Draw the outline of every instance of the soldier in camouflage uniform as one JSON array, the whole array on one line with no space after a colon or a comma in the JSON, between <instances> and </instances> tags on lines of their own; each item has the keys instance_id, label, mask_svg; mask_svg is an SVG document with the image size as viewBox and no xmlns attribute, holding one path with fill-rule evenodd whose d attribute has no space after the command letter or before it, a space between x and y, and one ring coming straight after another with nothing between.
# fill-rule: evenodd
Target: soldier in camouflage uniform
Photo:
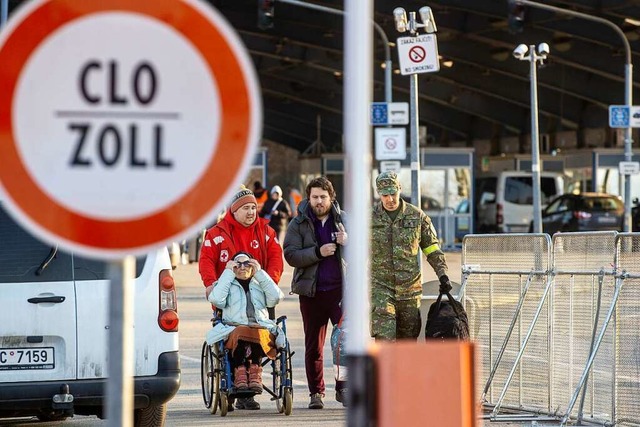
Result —
<instances>
[{"instance_id":1,"label":"soldier in camouflage uniform","mask_svg":"<svg viewBox=\"0 0 640 427\"><path fill-rule=\"evenodd\" d=\"M381 200L374 205L372 214L371 271L371 335L377 340L392 341L405 338L417 339L421 328L420 305L422 286L420 264L418 259L419 251L423 252L441 282L440 290L446 292L451 290L444 253L440 249L438 237L430 219L422 210L400 198L401 185L395 172L383 172L376 178L376 187Z\"/></svg>"}]
</instances>

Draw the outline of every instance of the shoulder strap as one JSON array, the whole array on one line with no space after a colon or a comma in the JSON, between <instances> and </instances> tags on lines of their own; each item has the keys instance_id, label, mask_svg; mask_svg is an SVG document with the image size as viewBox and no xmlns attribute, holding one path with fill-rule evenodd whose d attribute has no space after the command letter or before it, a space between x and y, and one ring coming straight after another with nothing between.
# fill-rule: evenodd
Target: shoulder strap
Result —
<instances>
[{"instance_id":1,"label":"shoulder strap","mask_svg":"<svg viewBox=\"0 0 640 427\"><path fill-rule=\"evenodd\" d=\"M435 313L439 313L441 305L441 300L443 295L446 295L448 299L450 304L456 315L456 317L460 318L461 314L457 306L458 302L454 299L450 293L451 292L446 292L448 293L440 293L436 301L436 308Z\"/></svg>"}]
</instances>

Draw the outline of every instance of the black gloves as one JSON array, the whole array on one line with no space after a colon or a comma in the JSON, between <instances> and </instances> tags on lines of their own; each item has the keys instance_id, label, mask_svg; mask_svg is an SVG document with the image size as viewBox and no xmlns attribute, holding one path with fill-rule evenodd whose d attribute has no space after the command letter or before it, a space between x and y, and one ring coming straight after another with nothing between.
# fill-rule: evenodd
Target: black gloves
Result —
<instances>
[{"instance_id":1,"label":"black gloves","mask_svg":"<svg viewBox=\"0 0 640 427\"><path fill-rule=\"evenodd\" d=\"M448 276L446 275L442 275L439 279L440 283L439 292L443 294L449 293L451 291L452 287Z\"/></svg>"}]
</instances>

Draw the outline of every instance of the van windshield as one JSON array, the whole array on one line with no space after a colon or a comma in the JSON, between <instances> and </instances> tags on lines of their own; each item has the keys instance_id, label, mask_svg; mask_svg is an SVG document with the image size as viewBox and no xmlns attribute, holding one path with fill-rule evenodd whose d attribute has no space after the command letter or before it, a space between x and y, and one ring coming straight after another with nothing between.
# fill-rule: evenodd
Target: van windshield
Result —
<instances>
[{"instance_id":1,"label":"van windshield","mask_svg":"<svg viewBox=\"0 0 640 427\"><path fill-rule=\"evenodd\" d=\"M478 205L481 198L484 193L488 193L493 195L495 198L497 183L497 177L484 177L476 179L476 187L474 195L475 200L474 201L475 205Z\"/></svg>"},{"instance_id":2,"label":"van windshield","mask_svg":"<svg viewBox=\"0 0 640 427\"><path fill-rule=\"evenodd\" d=\"M510 203L524 205L533 205L533 194L532 177L508 177L505 182L505 201ZM552 197L558 194L558 190L556 184L556 180L551 177L540 177L541 198L543 205Z\"/></svg>"},{"instance_id":3,"label":"van windshield","mask_svg":"<svg viewBox=\"0 0 640 427\"><path fill-rule=\"evenodd\" d=\"M56 250L50 245L35 238L15 222L3 208L0 202L0 257L0 283L53 282L77 280L93 280L106 279L108 263L101 260L89 259L60 250ZM140 275L145 263L145 257L136 259L136 278Z\"/></svg>"},{"instance_id":4,"label":"van windshield","mask_svg":"<svg viewBox=\"0 0 640 427\"><path fill-rule=\"evenodd\" d=\"M27 231L18 226L0 204L0 253L0 283L59 281L68 281L72 276L72 269L71 256L59 250L55 256L41 273L37 275L38 268L49 258L53 247L31 236Z\"/></svg>"}]
</instances>

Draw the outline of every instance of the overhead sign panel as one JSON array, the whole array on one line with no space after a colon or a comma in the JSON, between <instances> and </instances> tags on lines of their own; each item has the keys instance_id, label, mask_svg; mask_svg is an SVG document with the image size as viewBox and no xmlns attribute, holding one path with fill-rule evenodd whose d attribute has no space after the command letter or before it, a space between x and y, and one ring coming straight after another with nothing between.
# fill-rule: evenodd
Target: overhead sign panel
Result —
<instances>
[{"instance_id":1,"label":"overhead sign panel","mask_svg":"<svg viewBox=\"0 0 640 427\"><path fill-rule=\"evenodd\" d=\"M440 68L437 44L437 39L435 34L427 34L423 35L397 38L397 44L399 61L401 74L406 75L421 73L437 72Z\"/></svg>"},{"instance_id":2,"label":"overhead sign panel","mask_svg":"<svg viewBox=\"0 0 640 427\"><path fill-rule=\"evenodd\" d=\"M0 62L11 66L0 67L0 154L0 190L10 212L34 234L54 244L90 255L111 258L144 252L168 242L184 238L212 221L241 183L253 159L260 135L261 113L260 93L251 59L237 34L219 13L199 1L112 0L36 0L25 4L12 18L0 34Z\"/></svg>"}]
</instances>

